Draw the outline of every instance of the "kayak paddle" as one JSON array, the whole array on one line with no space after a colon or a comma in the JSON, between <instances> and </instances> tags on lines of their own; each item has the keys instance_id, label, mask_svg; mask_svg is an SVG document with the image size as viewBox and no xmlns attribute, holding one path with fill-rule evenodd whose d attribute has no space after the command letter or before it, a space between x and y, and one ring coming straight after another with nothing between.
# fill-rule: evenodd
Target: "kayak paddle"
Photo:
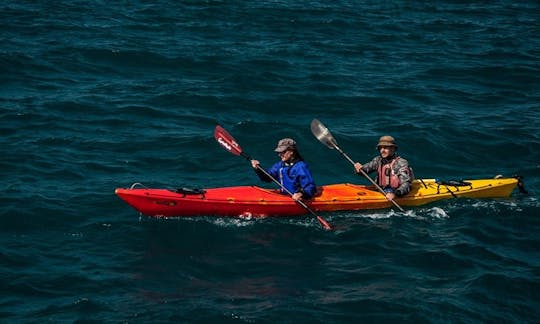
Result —
<instances>
[{"instance_id":1,"label":"kayak paddle","mask_svg":"<svg viewBox=\"0 0 540 324\"><path fill-rule=\"evenodd\" d=\"M251 161L252 159L249 155L244 152L240 146L236 141L224 128L219 125L217 125L215 129L214 136L217 142L225 149L233 154L244 157L246 160ZM332 227L325 219L318 215L311 209L301 200L297 200L295 201L311 214L315 216L324 229L328 230L332 230ZM293 194L278 181L264 170L264 169L258 166L259 171L260 170L269 178L275 183L280 186L283 191L285 191L288 195L292 196Z\"/></svg>"},{"instance_id":2,"label":"kayak paddle","mask_svg":"<svg viewBox=\"0 0 540 324\"><path fill-rule=\"evenodd\" d=\"M353 165L356 163L337 145L337 143L327 127L326 127L317 119L313 119L311 123L311 130L314 136L322 143L331 149L335 149L343 156ZM367 178L382 194L386 196L384 190L361 169L360 170L361 174ZM389 200L402 212L405 212L395 201L394 199Z\"/></svg>"}]
</instances>

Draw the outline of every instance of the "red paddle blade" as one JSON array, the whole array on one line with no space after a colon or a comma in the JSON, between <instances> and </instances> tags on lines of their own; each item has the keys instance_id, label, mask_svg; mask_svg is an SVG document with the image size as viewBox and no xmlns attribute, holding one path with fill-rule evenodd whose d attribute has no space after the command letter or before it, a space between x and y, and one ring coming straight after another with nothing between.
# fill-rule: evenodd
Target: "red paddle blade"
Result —
<instances>
[{"instance_id":1,"label":"red paddle blade","mask_svg":"<svg viewBox=\"0 0 540 324\"><path fill-rule=\"evenodd\" d=\"M223 148L232 153L236 155L241 155L242 153L242 149L238 143L235 140L224 128L219 125L217 125L215 129L214 136L216 140Z\"/></svg>"},{"instance_id":2,"label":"red paddle blade","mask_svg":"<svg viewBox=\"0 0 540 324\"><path fill-rule=\"evenodd\" d=\"M324 229L329 231L333 230L333 228L325 219L320 216L317 216L317 219L321 225L322 225Z\"/></svg>"}]
</instances>

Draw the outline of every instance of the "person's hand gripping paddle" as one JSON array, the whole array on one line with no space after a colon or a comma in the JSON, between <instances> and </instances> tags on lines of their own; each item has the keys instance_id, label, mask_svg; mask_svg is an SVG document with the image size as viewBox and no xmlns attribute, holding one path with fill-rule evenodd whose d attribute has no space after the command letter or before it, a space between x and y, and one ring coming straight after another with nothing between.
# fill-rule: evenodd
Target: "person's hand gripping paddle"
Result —
<instances>
[{"instance_id":1,"label":"person's hand gripping paddle","mask_svg":"<svg viewBox=\"0 0 540 324\"><path fill-rule=\"evenodd\" d=\"M335 149L343 156L352 164L354 165L355 163L349 156L340 149L330 131L317 119L313 119L311 123L311 130L314 136L322 143L331 149ZM361 174L369 180L382 194L386 196L386 194L383 189L362 170L360 170ZM394 199L389 200L402 212L405 212L395 201Z\"/></svg>"},{"instance_id":2,"label":"person's hand gripping paddle","mask_svg":"<svg viewBox=\"0 0 540 324\"><path fill-rule=\"evenodd\" d=\"M222 127L217 125L214 132L214 136L217 142L226 150L238 156L244 157L246 160L251 161L252 159L249 155L244 152L240 146L232 136ZM332 230L332 226L322 217L318 215L301 200L294 200L316 218L325 230ZM280 186L282 190L292 197L293 194L278 181L269 174L262 168L259 166L256 167L261 171L275 183Z\"/></svg>"}]
</instances>

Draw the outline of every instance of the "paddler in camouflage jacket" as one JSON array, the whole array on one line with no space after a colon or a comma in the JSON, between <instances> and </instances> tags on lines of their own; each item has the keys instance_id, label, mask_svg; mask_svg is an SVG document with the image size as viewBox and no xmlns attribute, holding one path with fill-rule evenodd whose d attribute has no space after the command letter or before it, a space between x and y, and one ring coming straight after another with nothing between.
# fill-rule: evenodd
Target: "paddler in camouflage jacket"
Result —
<instances>
[{"instance_id":1,"label":"paddler in camouflage jacket","mask_svg":"<svg viewBox=\"0 0 540 324\"><path fill-rule=\"evenodd\" d=\"M355 163L354 165L356 172L360 174L361 170L368 174L377 170L377 177L376 182L386 193L386 198L391 201L396 197L400 197L405 195L410 192L412 180L414 179L414 175L407 161L396 154L398 147L395 140L392 136L385 135L380 138L376 147L379 151L380 155L376 156L373 160L365 164Z\"/></svg>"}]
</instances>

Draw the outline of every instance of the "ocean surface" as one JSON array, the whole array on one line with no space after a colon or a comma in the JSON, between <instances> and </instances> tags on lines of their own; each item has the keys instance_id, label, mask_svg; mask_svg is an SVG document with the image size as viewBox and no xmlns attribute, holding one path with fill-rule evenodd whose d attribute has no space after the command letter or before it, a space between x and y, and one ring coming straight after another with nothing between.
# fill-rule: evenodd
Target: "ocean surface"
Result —
<instances>
[{"instance_id":1,"label":"ocean surface","mask_svg":"<svg viewBox=\"0 0 540 324\"><path fill-rule=\"evenodd\" d=\"M540 48L540 4L536 1L435 1L424 3L389 1L6 1L0 2L0 190L0 323L86 322L161 323L171 322L290 323L398 322L421 323L540 323ZM341 155L318 142L308 127L315 117L328 127L343 150L356 161L366 162L377 154L374 148L379 136L390 133L398 140L400 154L410 162L418 178L465 179L522 175L529 195L514 192L510 198L473 200L455 199L407 209L406 215L392 210L322 213L336 231L325 232L313 217L251 219L208 217L157 219L142 216L115 195L114 190L138 182L153 188L203 188L238 185L262 185L247 161L223 150L212 135L217 124L228 130L247 153L268 167L278 159L273 150L280 137L295 138L319 185L346 182L368 184Z\"/></svg>"}]
</instances>

